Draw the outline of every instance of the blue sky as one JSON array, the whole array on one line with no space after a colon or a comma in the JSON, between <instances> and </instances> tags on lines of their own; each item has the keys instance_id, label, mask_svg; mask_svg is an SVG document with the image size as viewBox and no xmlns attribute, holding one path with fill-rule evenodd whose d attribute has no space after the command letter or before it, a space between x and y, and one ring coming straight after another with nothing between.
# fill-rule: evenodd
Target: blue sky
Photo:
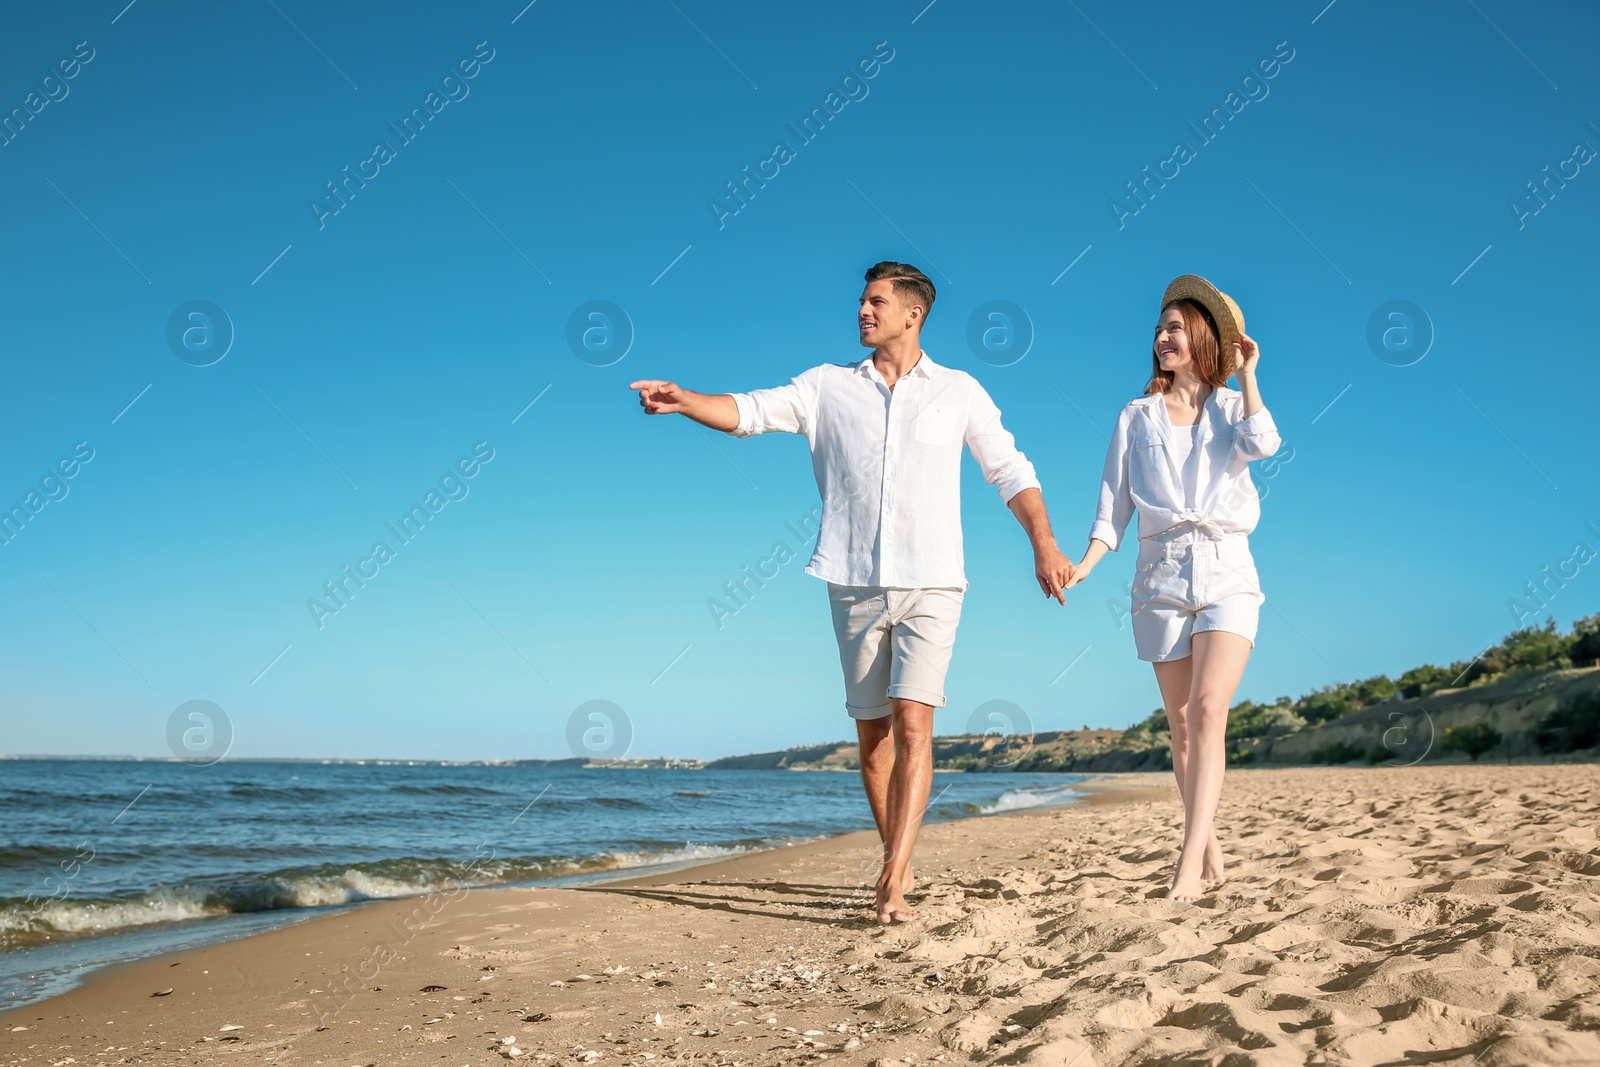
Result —
<instances>
[{"instance_id":1,"label":"blue sky","mask_svg":"<svg viewBox=\"0 0 1600 1067\"><path fill-rule=\"evenodd\" d=\"M1508 601L1600 528L1593 429L1575 392L1592 375L1600 180L1600 81L1587 46L1600 28L1593 5L1260 3L1197 20L1190 5L1032 4L1007 13L957 0L765 10L712 0L314 6L291 0L228 6L116 1L34 7L10 19L0 49L5 229L0 504L47 500L0 549L0 752L164 755L172 710L200 698L225 710L236 755L467 758L565 756L573 710L606 699L628 715L635 755L711 756L834 739L849 733L823 587L791 563L719 629L707 604L817 504L801 439L739 441L640 413L625 383L657 376L710 392L778 384L813 364L858 359L853 314L864 268L885 257L919 263L940 286L924 348L982 381L1039 472L1063 548L1082 552L1109 427L1148 374L1148 335L1167 279L1201 272L1237 298L1264 353L1260 380L1292 457L1262 476L1264 517L1253 543L1270 604L1240 697L1264 698L1475 653L1514 624ZM1038 597L1026 539L967 460L963 501L970 589L939 730L956 733L985 701L1011 700L1041 729L1127 725L1159 702L1117 611L1132 553L1115 555L1063 608ZM1022 308L1033 343L1020 362L980 359L967 342L969 318L995 299ZM210 301L231 321L231 348L198 354L168 345L168 322L192 301ZM383 538L395 553L320 629L306 603ZM592 300L620 307L632 342L578 358L568 320ZM1428 353L1369 346L1369 319L1407 300ZM1534 620L1600 611L1600 574L1582 569ZM409 544L385 531L444 478L438 512ZM712 206L747 166L771 176L737 211ZM819 107L831 117L807 142L791 126ZM1169 178L1129 198L1146 167Z\"/></svg>"}]
</instances>

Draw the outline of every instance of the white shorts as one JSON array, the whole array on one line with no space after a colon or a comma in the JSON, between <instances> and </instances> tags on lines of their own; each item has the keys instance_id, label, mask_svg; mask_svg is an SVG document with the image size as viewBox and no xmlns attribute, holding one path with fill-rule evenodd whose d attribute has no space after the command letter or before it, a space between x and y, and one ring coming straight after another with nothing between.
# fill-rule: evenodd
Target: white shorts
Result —
<instances>
[{"instance_id":1,"label":"white shorts","mask_svg":"<svg viewBox=\"0 0 1600 1067\"><path fill-rule=\"evenodd\" d=\"M1141 542L1132 593L1132 626L1139 659L1153 663L1190 657L1192 634L1209 631L1224 631L1244 637L1254 645L1263 596L1246 537L1178 543Z\"/></svg>"},{"instance_id":2,"label":"white shorts","mask_svg":"<svg viewBox=\"0 0 1600 1067\"><path fill-rule=\"evenodd\" d=\"M937 708L945 705L944 685L962 605L963 590L942 588L899 589L828 584L829 598L844 677L847 713L856 720L888 717L894 699L909 699Z\"/></svg>"}]
</instances>

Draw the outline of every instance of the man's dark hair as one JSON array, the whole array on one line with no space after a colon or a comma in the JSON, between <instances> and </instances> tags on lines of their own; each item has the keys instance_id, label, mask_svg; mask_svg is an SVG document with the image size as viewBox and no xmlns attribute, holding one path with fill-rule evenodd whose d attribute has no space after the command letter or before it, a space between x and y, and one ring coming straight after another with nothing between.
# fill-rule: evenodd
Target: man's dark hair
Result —
<instances>
[{"instance_id":1,"label":"man's dark hair","mask_svg":"<svg viewBox=\"0 0 1600 1067\"><path fill-rule=\"evenodd\" d=\"M924 307L924 320L930 313L936 297L936 287L923 272L908 264L891 261L882 261L871 267L865 274L865 280L869 283L881 280L892 280L893 290L904 304L916 303Z\"/></svg>"}]
</instances>

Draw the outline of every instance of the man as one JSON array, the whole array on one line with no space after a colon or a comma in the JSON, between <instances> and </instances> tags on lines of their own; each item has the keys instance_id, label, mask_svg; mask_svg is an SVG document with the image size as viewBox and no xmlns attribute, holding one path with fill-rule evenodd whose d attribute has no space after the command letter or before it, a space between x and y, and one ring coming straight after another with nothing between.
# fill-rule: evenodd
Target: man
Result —
<instances>
[{"instance_id":1,"label":"man","mask_svg":"<svg viewBox=\"0 0 1600 1067\"><path fill-rule=\"evenodd\" d=\"M857 364L819 366L803 373L786 386L742 394L702 395L666 381L647 380L631 383L648 415L679 413L713 429L744 437L777 430L806 435L824 508L815 552L805 571L827 582L845 682L847 712L856 722L864 787L884 846L883 870L875 886L878 922L902 923L915 917L904 899L912 884L910 861L931 786L933 714L945 704L944 683L965 588L959 506L960 455L964 444L1027 532L1034 550L1036 579L1044 593L1061 601L1073 568L1053 539L1035 472L1001 424L998 408L972 376L936 364L920 349L919 335L936 296L932 282L916 267L884 261L868 270L858 312L859 340L873 355Z\"/></svg>"}]
</instances>

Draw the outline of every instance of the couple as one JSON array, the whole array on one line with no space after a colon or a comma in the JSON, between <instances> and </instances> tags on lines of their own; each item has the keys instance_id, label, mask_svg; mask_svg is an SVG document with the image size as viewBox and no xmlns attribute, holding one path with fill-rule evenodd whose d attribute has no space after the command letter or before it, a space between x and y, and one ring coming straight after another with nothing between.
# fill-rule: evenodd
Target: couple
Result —
<instances>
[{"instance_id":1,"label":"couple","mask_svg":"<svg viewBox=\"0 0 1600 1067\"><path fill-rule=\"evenodd\" d=\"M931 787L933 711L945 705L944 684L965 591L959 499L960 455L965 445L1031 540L1039 588L1060 602L1121 539L1134 510L1139 512L1139 558L1131 615L1139 658L1153 662L1171 728L1174 769L1185 805L1184 841L1169 897L1190 903L1223 879L1222 857L1213 828L1224 766L1226 716L1254 640L1261 594L1246 540L1260 512L1247 464L1275 453L1280 441L1256 385L1257 345L1243 333L1243 318L1232 300L1195 275L1176 279L1164 296L1152 348L1153 372L1143 395L1123 409L1113 434L1089 547L1076 565L1061 552L1052 534L1036 473L1001 422L998 408L974 377L934 363L920 347L920 333L935 300L935 286L920 270L902 263L880 262L867 271L858 311L859 340L873 355L856 364L815 366L781 387L739 394L703 395L657 379L631 383L648 415L680 413L708 427L741 437L779 430L806 435L824 508L817 544L806 572L826 581L844 677L847 714L856 721L864 786L883 844L883 868L876 884L876 916L882 924L910 921L911 857ZM1224 387L1231 372L1237 375L1239 391Z\"/></svg>"}]
</instances>

